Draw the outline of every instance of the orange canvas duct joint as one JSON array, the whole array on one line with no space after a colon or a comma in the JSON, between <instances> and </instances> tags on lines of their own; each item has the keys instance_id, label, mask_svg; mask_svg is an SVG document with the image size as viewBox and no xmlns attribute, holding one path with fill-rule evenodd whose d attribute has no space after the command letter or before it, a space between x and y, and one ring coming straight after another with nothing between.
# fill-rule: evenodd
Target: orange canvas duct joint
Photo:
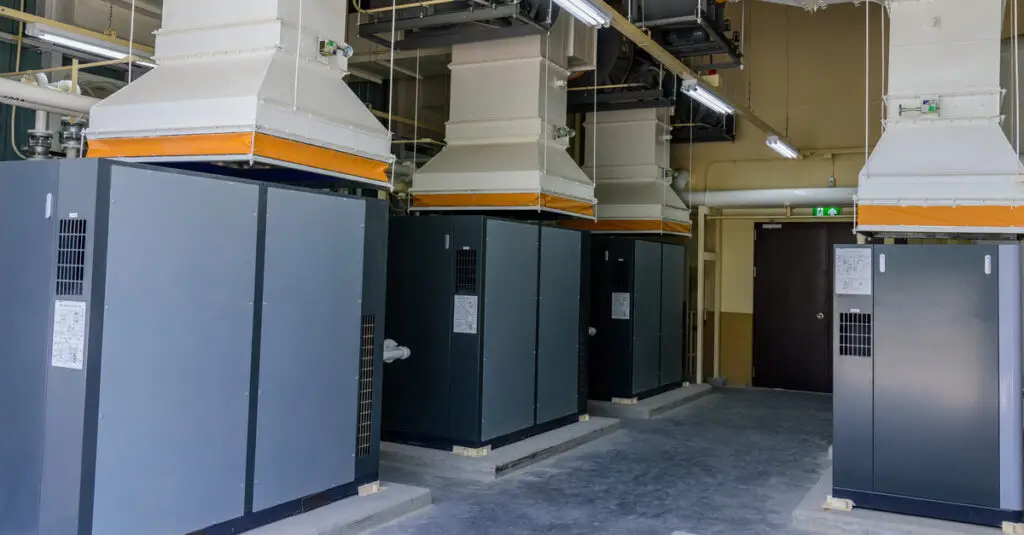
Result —
<instances>
[{"instance_id":1,"label":"orange canvas duct joint","mask_svg":"<svg viewBox=\"0 0 1024 535\"><path fill-rule=\"evenodd\" d=\"M592 217L594 213L594 206L586 202L548 194L526 193L455 193L451 194L413 194L413 206L421 208L508 208L540 209L545 208Z\"/></svg>"},{"instance_id":2,"label":"orange canvas duct joint","mask_svg":"<svg viewBox=\"0 0 1024 535\"><path fill-rule=\"evenodd\" d=\"M238 133L204 134L134 138L90 139L88 157L93 158L148 158L155 157L168 158L190 156L244 156L259 157L380 182L389 182L386 172L388 163L261 133L242 132Z\"/></svg>"},{"instance_id":3,"label":"orange canvas duct joint","mask_svg":"<svg viewBox=\"0 0 1024 535\"><path fill-rule=\"evenodd\" d=\"M969 228L973 227L1018 228L1024 227L1024 207L1006 206L897 206L859 205L857 209L857 226L924 227L958 227Z\"/></svg>"},{"instance_id":4,"label":"orange canvas duct joint","mask_svg":"<svg viewBox=\"0 0 1024 535\"><path fill-rule=\"evenodd\" d=\"M561 225L570 228L600 232L614 232L665 233L689 235L691 231L691 224L653 219L645 220L608 220L586 221L564 221Z\"/></svg>"}]
</instances>

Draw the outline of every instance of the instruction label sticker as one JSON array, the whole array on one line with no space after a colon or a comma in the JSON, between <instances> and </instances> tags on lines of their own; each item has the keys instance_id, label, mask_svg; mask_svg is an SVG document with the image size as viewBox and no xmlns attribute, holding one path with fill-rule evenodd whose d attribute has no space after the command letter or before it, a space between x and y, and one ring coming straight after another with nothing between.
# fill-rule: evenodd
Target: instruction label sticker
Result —
<instances>
[{"instance_id":1,"label":"instruction label sticker","mask_svg":"<svg viewBox=\"0 0 1024 535\"><path fill-rule=\"evenodd\" d=\"M837 295L872 295L872 248L838 248L835 254L835 289Z\"/></svg>"},{"instance_id":2,"label":"instruction label sticker","mask_svg":"<svg viewBox=\"0 0 1024 535\"><path fill-rule=\"evenodd\" d=\"M611 319L617 319L626 320L630 319L630 301L631 297L630 293L624 293L616 292L612 294Z\"/></svg>"},{"instance_id":3,"label":"instruction label sticker","mask_svg":"<svg viewBox=\"0 0 1024 535\"><path fill-rule=\"evenodd\" d=\"M84 361L87 303L77 301L56 301L54 309L53 334L51 356L51 365L55 367L83 370Z\"/></svg>"},{"instance_id":4,"label":"instruction label sticker","mask_svg":"<svg viewBox=\"0 0 1024 535\"><path fill-rule=\"evenodd\" d=\"M456 295L454 302L454 313L453 324L455 333L470 334L476 334L478 322L478 296Z\"/></svg>"}]
</instances>

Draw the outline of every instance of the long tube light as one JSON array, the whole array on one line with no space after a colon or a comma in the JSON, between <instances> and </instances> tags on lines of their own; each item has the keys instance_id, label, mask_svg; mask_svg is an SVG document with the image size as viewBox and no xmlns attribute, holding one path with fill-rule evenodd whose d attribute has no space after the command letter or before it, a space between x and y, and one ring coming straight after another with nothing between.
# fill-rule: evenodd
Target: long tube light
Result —
<instances>
[{"instance_id":1,"label":"long tube light","mask_svg":"<svg viewBox=\"0 0 1024 535\"><path fill-rule=\"evenodd\" d=\"M797 159L800 155L798 151L777 136L769 136L766 142L767 146L783 157L789 159Z\"/></svg>"},{"instance_id":2,"label":"long tube light","mask_svg":"<svg viewBox=\"0 0 1024 535\"><path fill-rule=\"evenodd\" d=\"M113 43L106 42L75 34L53 27L38 23L29 23L26 28L27 34L62 47L110 59L125 59L128 55L128 49ZM149 68L157 67L152 61L139 60L134 63ZM149 55L133 49L132 54L137 57L149 59Z\"/></svg>"},{"instance_id":3,"label":"long tube light","mask_svg":"<svg viewBox=\"0 0 1024 535\"><path fill-rule=\"evenodd\" d=\"M608 27L611 22L611 16L603 11L587 0L554 0L554 2L578 20L591 27Z\"/></svg>"},{"instance_id":4,"label":"long tube light","mask_svg":"<svg viewBox=\"0 0 1024 535\"><path fill-rule=\"evenodd\" d=\"M682 92L712 110L725 115L731 115L736 111L732 106L702 86L695 80L688 80L683 82L681 88Z\"/></svg>"}]
</instances>

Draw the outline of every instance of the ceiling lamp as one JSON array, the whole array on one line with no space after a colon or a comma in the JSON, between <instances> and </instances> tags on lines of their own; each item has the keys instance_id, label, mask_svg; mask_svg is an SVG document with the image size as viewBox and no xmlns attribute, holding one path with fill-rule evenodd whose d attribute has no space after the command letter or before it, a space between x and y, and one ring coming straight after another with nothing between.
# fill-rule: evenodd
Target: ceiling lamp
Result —
<instances>
[{"instance_id":1,"label":"ceiling lamp","mask_svg":"<svg viewBox=\"0 0 1024 535\"><path fill-rule=\"evenodd\" d=\"M687 80L682 83L681 91L693 99L699 102L708 108L719 113L727 115L732 115L735 110L731 105L707 89L702 86L695 80Z\"/></svg>"},{"instance_id":2,"label":"ceiling lamp","mask_svg":"<svg viewBox=\"0 0 1024 535\"><path fill-rule=\"evenodd\" d=\"M798 151L777 136L769 136L766 142L767 146L783 157L789 159L797 159L800 155Z\"/></svg>"},{"instance_id":3,"label":"ceiling lamp","mask_svg":"<svg viewBox=\"0 0 1024 535\"><path fill-rule=\"evenodd\" d=\"M26 34L51 43L61 47L115 60L127 58L128 54L128 47L119 44L80 34L64 29L47 25L42 23L29 23L26 27ZM131 54L138 58L144 58L133 62L137 65L150 68L156 67L155 63L149 60L152 56L134 49Z\"/></svg>"},{"instance_id":4,"label":"ceiling lamp","mask_svg":"<svg viewBox=\"0 0 1024 535\"><path fill-rule=\"evenodd\" d=\"M590 27L608 27L611 22L611 16L599 8L594 4L587 0L554 0L554 2L578 20Z\"/></svg>"}]
</instances>

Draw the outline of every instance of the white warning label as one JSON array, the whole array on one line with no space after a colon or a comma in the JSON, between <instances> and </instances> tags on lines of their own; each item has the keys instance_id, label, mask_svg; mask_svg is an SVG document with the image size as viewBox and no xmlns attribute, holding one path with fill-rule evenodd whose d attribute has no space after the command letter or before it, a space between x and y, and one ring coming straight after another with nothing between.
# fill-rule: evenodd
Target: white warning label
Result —
<instances>
[{"instance_id":1,"label":"white warning label","mask_svg":"<svg viewBox=\"0 0 1024 535\"><path fill-rule=\"evenodd\" d=\"M478 297L467 295L455 295L454 308L453 329L455 333L472 334L477 334L478 314Z\"/></svg>"},{"instance_id":2,"label":"white warning label","mask_svg":"<svg viewBox=\"0 0 1024 535\"><path fill-rule=\"evenodd\" d=\"M835 252L835 293L839 295L872 295L872 250L868 248L838 248Z\"/></svg>"},{"instance_id":3,"label":"white warning label","mask_svg":"<svg viewBox=\"0 0 1024 535\"><path fill-rule=\"evenodd\" d=\"M630 319L630 306L631 294L615 292L616 293L612 293L611 314L611 319L619 319L626 320Z\"/></svg>"},{"instance_id":4,"label":"white warning label","mask_svg":"<svg viewBox=\"0 0 1024 535\"><path fill-rule=\"evenodd\" d=\"M56 301L54 311L53 332L51 358L51 365L57 367L82 370L84 363L87 306L86 302L72 301Z\"/></svg>"}]
</instances>

